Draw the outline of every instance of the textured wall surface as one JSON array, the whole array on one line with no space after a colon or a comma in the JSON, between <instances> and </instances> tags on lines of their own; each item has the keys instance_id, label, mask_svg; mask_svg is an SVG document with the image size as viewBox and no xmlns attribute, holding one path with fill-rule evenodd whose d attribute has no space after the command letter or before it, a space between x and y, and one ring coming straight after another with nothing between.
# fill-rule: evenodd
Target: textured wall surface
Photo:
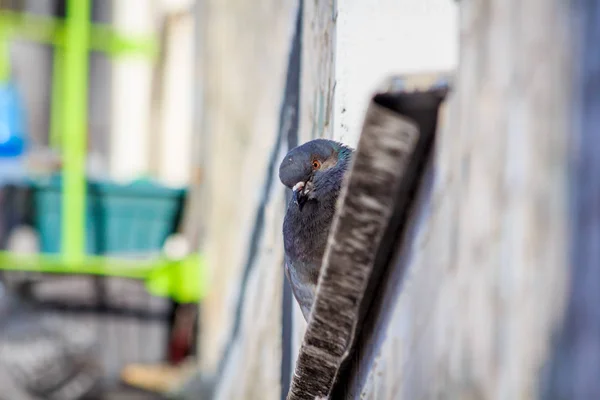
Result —
<instances>
[{"instance_id":1,"label":"textured wall surface","mask_svg":"<svg viewBox=\"0 0 600 400\"><path fill-rule=\"evenodd\" d=\"M332 0L316 1L309 0L304 2L304 12L302 67L300 125L300 142L306 141L318 137L332 137L332 115L336 80L334 73L336 29L336 1Z\"/></svg>"},{"instance_id":2,"label":"textured wall surface","mask_svg":"<svg viewBox=\"0 0 600 400\"><path fill-rule=\"evenodd\" d=\"M415 229L404 245L404 256L397 261L406 265L407 275L386 326L382 328L383 342L372 366L362 394L364 399L415 399L436 398L469 399L528 399L537 397L544 364L549 356L552 333L564 307L567 258L567 180L568 150L567 133L568 55L564 49L567 16L557 2L533 1L527 2L487 0L461 3L461 52L455 91L448 103L445 125L441 130L436 153L432 194L422 197ZM526 16L537 15L533 25Z\"/></svg>"},{"instance_id":3,"label":"textured wall surface","mask_svg":"<svg viewBox=\"0 0 600 400\"><path fill-rule=\"evenodd\" d=\"M204 6L205 31L204 64L205 107L204 126L209 136L206 165L207 204L206 239L204 246L211 272L210 294L202 306L201 341L202 369L210 373L224 366L221 383L215 396L220 399L274 399L279 397L281 345L281 284L283 277L283 255L280 234L284 209L284 187L279 184L276 172L281 155L282 145L277 143L279 115L283 96L288 58L296 19L297 1L262 0L251 2L235 0L209 0ZM226 364L220 362L230 340L238 312L242 312L236 338L230 346ZM241 295L241 309L236 308ZM242 292L245 273L247 279Z\"/></svg>"}]
</instances>

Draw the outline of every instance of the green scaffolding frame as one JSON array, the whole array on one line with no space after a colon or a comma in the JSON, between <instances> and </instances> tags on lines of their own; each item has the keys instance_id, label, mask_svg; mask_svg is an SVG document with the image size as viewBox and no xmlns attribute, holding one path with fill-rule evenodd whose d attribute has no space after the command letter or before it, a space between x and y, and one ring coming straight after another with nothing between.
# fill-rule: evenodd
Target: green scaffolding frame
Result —
<instances>
[{"instance_id":1,"label":"green scaffolding frame","mask_svg":"<svg viewBox=\"0 0 600 400\"><path fill-rule=\"evenodd\" d=\"M150 261L122 260L85 254L85 236L86 182L85 167L87 135L88 85L88 51L99 51L111 57L127 54L135 54L152 59L158 54L158 47L154 38L135 38L121 34L108 25L92 24L90 20L90 0L67 0L67 12L65 20L4 11L0 13L0 81L7 82L10 78L9 42L13 37L52 45L57 50L54 55L50 133L50 146L61 149L63 156L63 172L62 205L63 209L61 231L62 253L57 256L45 254L27 255L0 252L0 269L63 274L85 274L122 277L145 280L148 290L155 295L171 297L179 302L197 302L206 294L205 264L202 255L196 254L181 260L172 260L161 257Z\"/></svg>"}]
</instances>

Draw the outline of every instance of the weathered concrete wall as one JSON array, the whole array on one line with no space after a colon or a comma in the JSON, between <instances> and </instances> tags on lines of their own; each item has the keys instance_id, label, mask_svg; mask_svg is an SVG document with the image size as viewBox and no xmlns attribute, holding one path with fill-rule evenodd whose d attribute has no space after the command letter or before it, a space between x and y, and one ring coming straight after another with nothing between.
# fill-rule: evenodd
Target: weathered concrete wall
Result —
<instances>
[{"instance_id":1,"label":"weathered concrete wall","mask_svg":"<svg viewBox=\"0 0 600 400\"><path fill-rule=\"evenodd\" d=\"M301 103L300 118L300 141L303 142L318 137L331 137L333 132L332 115L336 82L335 73L335 61L336 17L337 9L335 0L327 0L323 1L304 1L304 8L302 54Z\"/></svg>"},{"instance_id":2,"label":"weathered concrete wall","mask_svg":"<svg viewBox=\"0 0 600 400\"><path fill-rule=\"evenodd\" d=\"M469 399L537 399L544 363L548 359L552 333L564 308L567 258L568 134L567 124L569 83L567 71L570 58L563 47L568 15L558 2L488 0L476 2L461 2L461 52L455 90L448 103L446 125L441 129L435 158L433 194L422 199L416 230L404 246L408 275L383 336L385 340L373 365L362 394L364 399L415 399L436 398Z\"/></svg>"},{"instance_id":3,"label":"weathered concrete wall","mask_svg":"<svg viewBox=\"0 0 600 400\"><path fill-rule=\"evenodd\" d=\"M208 135L205 179L207 199L205 243L203 247L211 270L210 294L203 304L201 327L201 369L207 373L216 372L231 336L236 318L238 299L243 296L238 335L230 348L216 396L221 399L274 399L279 397L281 346L281 284L283 277L283 255L280 234L284 210L284 187L279 184L276 172L270 177L269 172L276 171L283 147L277 145L278 123L289 53L296 20L297 2L268 0L250 2L237 0L207 0L203 6L204 20L204 127ZM245 271L249 271L244 292L240 292ZM251 259L251 248L256 249L256 256ZM277 160L274 167L270 163L271 159ZM264 205L264 214L258 213ZM262 223L262 230L255 227Z\"/></svg>"}]
</instances>

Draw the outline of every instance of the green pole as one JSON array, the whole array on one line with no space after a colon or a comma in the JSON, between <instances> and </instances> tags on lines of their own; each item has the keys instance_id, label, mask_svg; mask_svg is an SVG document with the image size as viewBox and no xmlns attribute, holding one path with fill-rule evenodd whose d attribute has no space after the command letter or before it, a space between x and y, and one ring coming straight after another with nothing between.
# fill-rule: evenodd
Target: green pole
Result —
<instances>
[{"instance_id":1,"label":"green pole","mask_svg":"<svg viewBox=\"0 0 600 400\"><path fill-rule=\"evenodd\" d=\"M87 127L87 100L88 56L90 21L90 0L67 0L66 33L64 55L64 81L62 125L64 134L62 142L63 148L63 159L62 232L62 251L68 262L80 262L85 256L85 216L86 190L85 167Z\"/></svg>"},{"instance_id":2,"label":"green pole","mask_svg":"<svg viewBox=\"0 0 600 400\"><path fill-rule=\"evenodd\" d=\"M61 136L63 128L62 121L64 117L63 106L63 92L65 87L64 80L64 50L62 46L54 46L53 64L52 71L52 83L50 111L50 130L49 141L50 147L56 150L61 150Z\"/></svg>"},{"instance_id":3,"label":"green pole","mask_svg":"<svg viewBox=\"0 0 600 400\"><path fill-rule=\"evenodd\" d=\"M0 27L0 83L5 83L9 81L10 75L10 53L8 33L7 34L8 27L3 24Z\"/></svg>"}]
</instances>

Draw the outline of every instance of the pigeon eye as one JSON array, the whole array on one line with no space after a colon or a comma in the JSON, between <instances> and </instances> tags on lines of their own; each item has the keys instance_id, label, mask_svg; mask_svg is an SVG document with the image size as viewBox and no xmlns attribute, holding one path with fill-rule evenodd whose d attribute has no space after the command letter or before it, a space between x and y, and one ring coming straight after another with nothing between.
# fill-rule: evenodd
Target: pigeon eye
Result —
<instances>
[{"instance_id":1,"label":"pigeon eye","mask_svg":"<svg viewBox=\"0 0 600 400\"><path fill-rule=\"evenodd\" d=\"M319 169L321 165L320 161L316 160L313 160L312 165L312 166L314 170Z\"/></svg>"}]
</instances>

